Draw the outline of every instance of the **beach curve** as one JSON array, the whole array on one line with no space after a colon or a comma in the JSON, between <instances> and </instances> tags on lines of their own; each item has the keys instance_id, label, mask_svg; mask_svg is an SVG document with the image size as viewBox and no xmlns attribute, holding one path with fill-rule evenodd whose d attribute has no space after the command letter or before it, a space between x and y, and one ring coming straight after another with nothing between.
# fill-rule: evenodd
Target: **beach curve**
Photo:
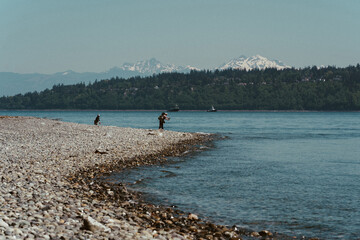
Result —
<instances>
[{"instance_id":1,"label":"beach curve","mask_svg":"<svg viewBox=\"0 0 360 240\"><path fill-rule=\"evenodd\" d=\"M155 206L141 201L137 193L129 192L122 183L115 184L98 181L99 176L130 167L165 162L167 156L176 156L210 139L208 134L178 132L88 125L31 117L14 117L0 116L1 187L0 206L0 235L17 238L68 239L190 239L222 237L226 239L237 238L239 233L235 227L233 229L203 221L194 214L184 213L170 207Z\"/></svg>"}]
</instances>

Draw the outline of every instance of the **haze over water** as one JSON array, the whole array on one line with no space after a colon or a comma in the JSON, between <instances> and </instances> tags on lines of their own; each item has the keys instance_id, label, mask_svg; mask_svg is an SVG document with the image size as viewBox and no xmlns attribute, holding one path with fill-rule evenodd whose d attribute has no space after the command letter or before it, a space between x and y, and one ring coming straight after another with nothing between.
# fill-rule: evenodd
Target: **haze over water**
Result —
<instances>
[{"instance_id":1,"label":"haze over water","mask_svg":"<svg viewBox=\"0 0 360 240\"><path fill-rule=\"evenodd\" d=\"M176 205L179 209L192 212L221 224L236 225L259 231L265 229L294 236L319 237L323 239L360 239L360 207L360 112L218 112L214 113L181 111L177 113L169 113L171 120L164 125L166 130L217 133L228 138L214 142L213 148L182 158L172 158L169 165L138 168L112 177L131 183L131 187L145 193L145 197L151 202L169 205ZM161 113L157 111L138 112L109 111L100 113L102 124L119 126L158 129L157 116ZM0 111L0 115L27 115L60 119L67 121L91 124L98 112L90 111Z\"/></svg>"}]
</instances>

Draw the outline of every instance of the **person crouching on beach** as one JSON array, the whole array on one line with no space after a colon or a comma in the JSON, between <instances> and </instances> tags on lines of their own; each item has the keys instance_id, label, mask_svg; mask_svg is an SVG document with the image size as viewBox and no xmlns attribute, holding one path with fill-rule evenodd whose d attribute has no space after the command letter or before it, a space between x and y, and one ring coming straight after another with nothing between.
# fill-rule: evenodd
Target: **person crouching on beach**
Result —
<instances>
[{"instance_id":1,"label":"person crouching on beach","mask_svg":"<svg viewBox=\"0 0 360 240\"><path fill-rule=\"evenodd\" d=\"M98 125L99 124L100 125L101 124L100 119L100 115L98 114L94 121L94 125Z\"/></svg>"},{"instance_id":2,"label":"person crouching on beach","mask_svg":"<svg viewBox=\"0 0 360 240\"><path fill-rule=\"evenodd\" d=\"M165 122L165 120L171 120L169 119L171 118L167 117L167 113L163 112L158 118L159 122L159 129L164 129L163 126L163 125Z\"/></svg>"}]
</instances>

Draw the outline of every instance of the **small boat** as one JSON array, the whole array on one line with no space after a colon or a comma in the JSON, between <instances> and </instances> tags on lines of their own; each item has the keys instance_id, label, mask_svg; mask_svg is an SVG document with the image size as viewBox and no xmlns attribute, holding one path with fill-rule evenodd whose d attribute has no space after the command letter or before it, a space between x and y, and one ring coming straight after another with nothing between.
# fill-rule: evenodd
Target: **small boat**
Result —
<instances>
[{"instance_id":1,"label":"small boat","mask_svg":"<svg viewBox=\"0 0 360 240\"><path fill-rule=\"evenodd\" d=\"M207 112L216 112L217 111L214 107L213 105L211 108L212 109L207 110Z\"/></svg>"},{"instance_id":2,"label":"small boat","mask_svg":"<svg viewBox=\"0 0 360 240\"><path fill-rule=\"evenodd\" d=\"M175 107L168 110L170 112L178 112L180 110L178 105L176 103Z\"/></svg>"}]
</instances>

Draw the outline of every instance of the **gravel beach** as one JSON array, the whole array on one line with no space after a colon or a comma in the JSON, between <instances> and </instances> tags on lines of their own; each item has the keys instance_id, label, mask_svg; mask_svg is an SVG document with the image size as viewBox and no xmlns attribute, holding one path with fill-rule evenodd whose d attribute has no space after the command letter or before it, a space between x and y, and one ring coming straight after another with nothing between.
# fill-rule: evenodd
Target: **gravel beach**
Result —
<instances>
[{"instance_id":1,"label":"gravel beach","mask_svg":"<svg viewBox=\"0 0 360 240\"><path fill-rule=\"evenodd\" d=\"M102 182L101 178L114 171L119 171L123 169L143 165L165 163L168 156L179 156L194 149L211 140L211 135L203 134L141 129L124 128L109 126L98 126L64 122L54 120L30 117L16 117L0 116L0 208L0 239L198 239L236 239L257 237L264 238L274 238L273 234L267 231L255 232L215 224L202 220L195 214L182 212L174 207L158 206L144 202L139 193L129 191L123 183Z\"/></svg>"},{"instance_id":2,"label":"gravel beach","mask_svg":"<svg viewBox=\"0 0 360 240\"><path fill-rule=\"evenodd\" d=\"M136 129L107 126L96 126L64 122L53 120L28 117L14 117L0 116L0 176L1 180L0 193L0 239L187 239L193 239L193 235L175 227L172 214L167 223L170 227L162 226L163 221L159 221L158 215L164 216L168 210L138 201L136 195L127 191L126 187L121 184L109 184L99 181L97 177L115 170L119 170L129 167L166 161L165 156L180 154L190 146L203 140L203 136L198 134L153 130ZM197 220L195 215L182 217L192 221Z\"/></svg>"},{"instance_id":3,"label":"gravel beach","mask_svg":"<svg viewBox=\"0 0 360 240\"><path fill-rule=\"evenodd\" d=\"M116 202L102 201L96 199L96 193L88 188L83 180L83 186L75 181L80 181L79 176L84 177L86 173L103 166L111 167L117 162L130 161L118 167L125 167L129 165L141 165L142 161L136 161L137 157L159 153L166 148L185 140L194 139L194 134L164 131L123 128L108 126L98 126L84 125L30 117L12 117L0 116L0 151L1 157L0 174L1 178L0 195L0 239L42 238L47 239L150 239L154 237L161 239L184 237L172 232L157 232L151 229L145 229L128 217L127 211ZM109 189L105 194L114 195ZM88 197L82 194L85 190Z\"/></svg>"}]
</instances>

